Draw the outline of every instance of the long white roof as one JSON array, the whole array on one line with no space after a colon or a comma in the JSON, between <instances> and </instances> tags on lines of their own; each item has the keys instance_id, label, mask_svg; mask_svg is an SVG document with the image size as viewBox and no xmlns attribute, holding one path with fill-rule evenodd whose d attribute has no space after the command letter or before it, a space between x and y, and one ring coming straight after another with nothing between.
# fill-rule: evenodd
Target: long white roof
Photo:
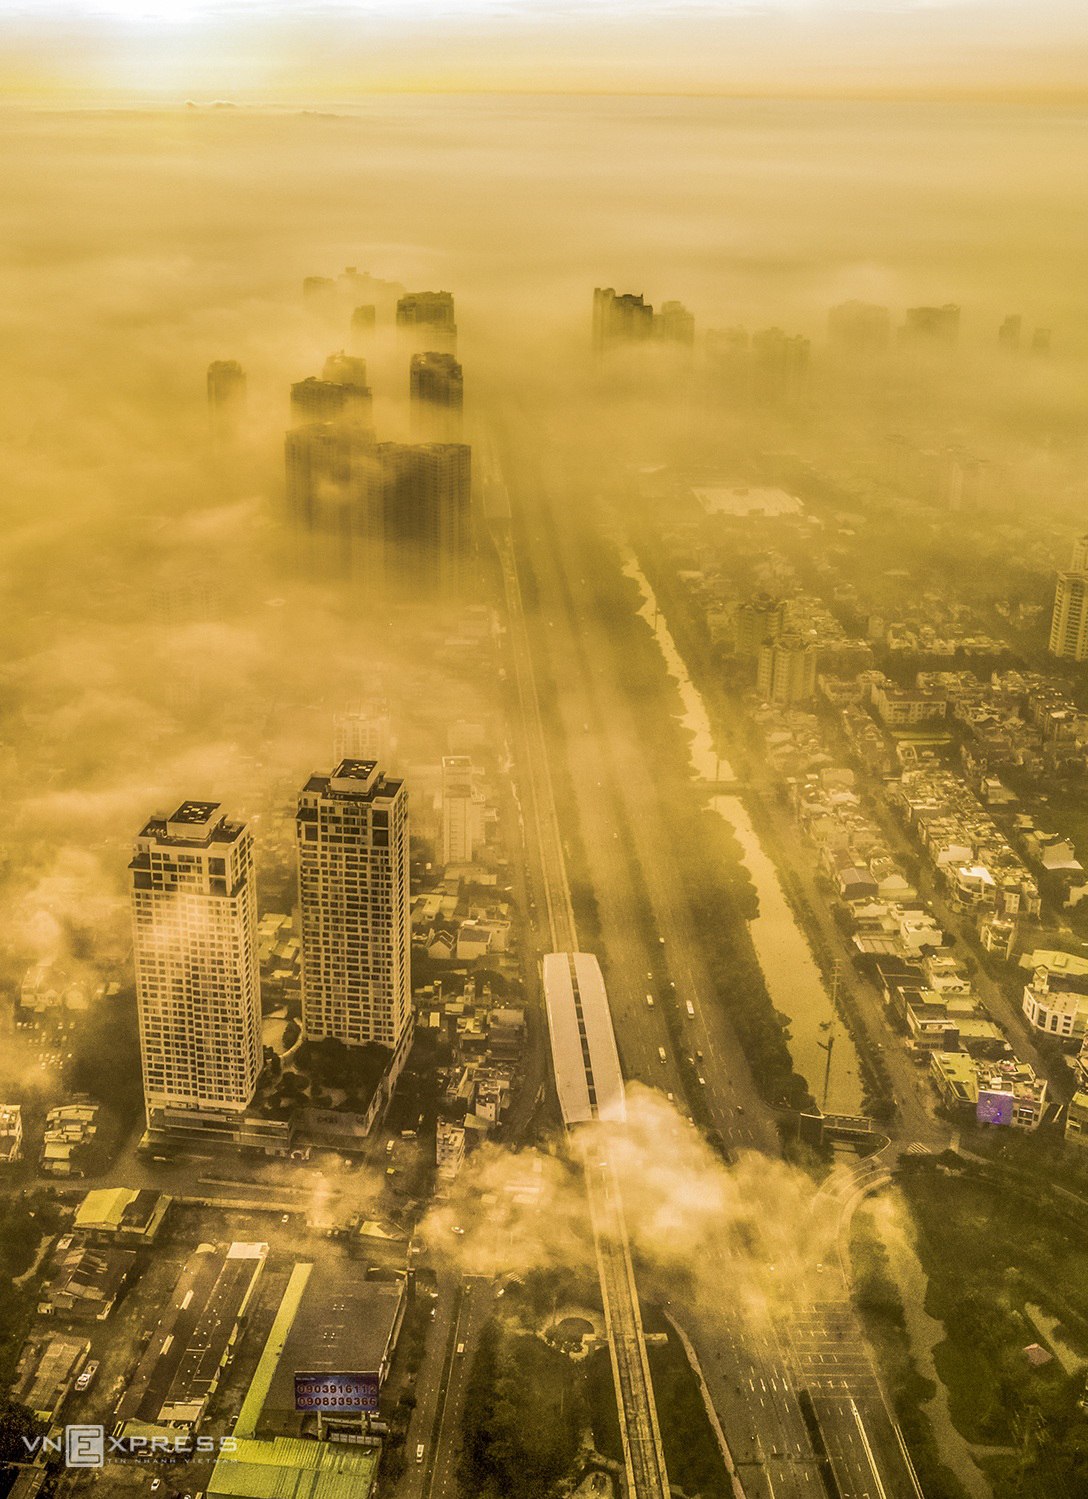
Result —
<instances>
[{"instance_id":1,"label":"long white roof","mask_svg":"<svg viewBox=\"0 0 1088 1499\"><path fill-rule=\"evenodd\" d=\"M544 989L557 1091L565 1125L600 1119L621 1121L625 1119L625 1095L606 989L596 956L582 953L551 953L543 958Z\"/></svg>"}]
</instances>

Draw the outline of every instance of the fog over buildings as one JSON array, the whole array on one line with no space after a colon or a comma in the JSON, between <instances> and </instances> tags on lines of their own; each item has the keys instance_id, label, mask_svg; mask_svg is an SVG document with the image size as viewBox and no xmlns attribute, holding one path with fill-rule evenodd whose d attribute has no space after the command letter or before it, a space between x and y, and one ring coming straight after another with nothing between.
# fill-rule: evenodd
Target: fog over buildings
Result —
<instances>
[{"instance_id":1,"label":"fog over buildings","mask_svg":"<svg viewBox=\"0 0 1088 1499\"><path fill-rule=\"evenodd\" d=\"M1086 1485L1088 1302L1080 1248L1088 1221L1088 414L1083 10L1071 4L725 5L101 5L0 6L5 52L0 614L0 1266L4 1271L0 1453L20 1494L91 1492L62 1435L74 1423L114 1434L101 1492L158 1480L166 1493L362 1495L643 1496L1076 1496Z\"/></svg>"}]
</instances>

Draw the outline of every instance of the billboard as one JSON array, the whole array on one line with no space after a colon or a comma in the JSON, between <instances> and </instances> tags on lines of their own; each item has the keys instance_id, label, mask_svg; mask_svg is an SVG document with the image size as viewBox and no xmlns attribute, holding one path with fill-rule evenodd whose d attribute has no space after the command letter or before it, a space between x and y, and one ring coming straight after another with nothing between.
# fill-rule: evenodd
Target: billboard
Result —
<instances>
[{"instance_id":1,"label":"billboard","mask_svg":"<svg viewBox=\"0 0 1088 1499\"><path fill-rule=\"evenodd\" d=\"M1015 1097L1010 1093L995 1091L979 1090L976 1112L977 1122L981 1124L1004 1125L1011 1125L1015 1107Z\"/></svg>"},{"instance_id":2,"label":"billboard","mask_svg":"<svg viewBox=\"0 0 1088 1499\"><path fill-rule=\"evenodd\" d=\"M379 1375L374 1373L295 1372L295 1411L319 1412L377 1412L379 1408Z\"/></svg>"}]
</instances>

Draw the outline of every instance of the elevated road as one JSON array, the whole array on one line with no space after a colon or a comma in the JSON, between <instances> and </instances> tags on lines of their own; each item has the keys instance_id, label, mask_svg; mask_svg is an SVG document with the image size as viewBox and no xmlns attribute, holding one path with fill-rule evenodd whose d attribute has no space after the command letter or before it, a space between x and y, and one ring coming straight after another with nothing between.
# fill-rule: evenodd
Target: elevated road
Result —
<instances>
[{"instance_id":1,"label":"elevated road","mask_svg":"<svg viewBox=\"0 0 1088 1499\"><path fill-rule=\"evenodd\" d=\"M595 958L577 953L577 935L523 603L508 520L509 506L492 443L484 442L484 506L499 557L506 599L510 649L521 716L528 823L538 858L537 872L553 952L544 960L549 992L549 1025L557 1067L557 1086L565 1123L578 1125L615 1388L629 1499L669 1499L670 1494L621 1197L607 1155L607 1137L600 1119L622 1117L622 1081L605 990ZM589 1024L583 1011L587 1005L592 1012ZM571 1061L572 1045L578 1050L574 1065Z\"/></svg>"}]
</instances>

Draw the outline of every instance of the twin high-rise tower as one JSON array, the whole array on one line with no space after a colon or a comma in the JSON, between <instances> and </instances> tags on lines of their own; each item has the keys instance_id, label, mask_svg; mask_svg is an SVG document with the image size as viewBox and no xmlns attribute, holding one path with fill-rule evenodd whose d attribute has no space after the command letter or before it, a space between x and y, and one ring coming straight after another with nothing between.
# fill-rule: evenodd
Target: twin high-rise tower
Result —
<instances>
[{"instance_id":1,"label":"twin high-rise tower","mask_svg":"<svg viewBox=\"0 0 1088 1499\"><path fill-rule=\"evenodd\" d=\"M168 817L152 817L138 836L131 865L135 966L148 1129L237 1140L263 1065L255 884L251 835L246 825L226 819L218 803L188 801ZM308 1039L335 1038L350 1047L374 1042L390 1051L389 1088L400 1073L411 1039L408 795L402 781L386 778L373 760L344 759L327 775L312 775L299 794L296 827L302 946L302 1019Z\"/></svg>"}]
</instances>

